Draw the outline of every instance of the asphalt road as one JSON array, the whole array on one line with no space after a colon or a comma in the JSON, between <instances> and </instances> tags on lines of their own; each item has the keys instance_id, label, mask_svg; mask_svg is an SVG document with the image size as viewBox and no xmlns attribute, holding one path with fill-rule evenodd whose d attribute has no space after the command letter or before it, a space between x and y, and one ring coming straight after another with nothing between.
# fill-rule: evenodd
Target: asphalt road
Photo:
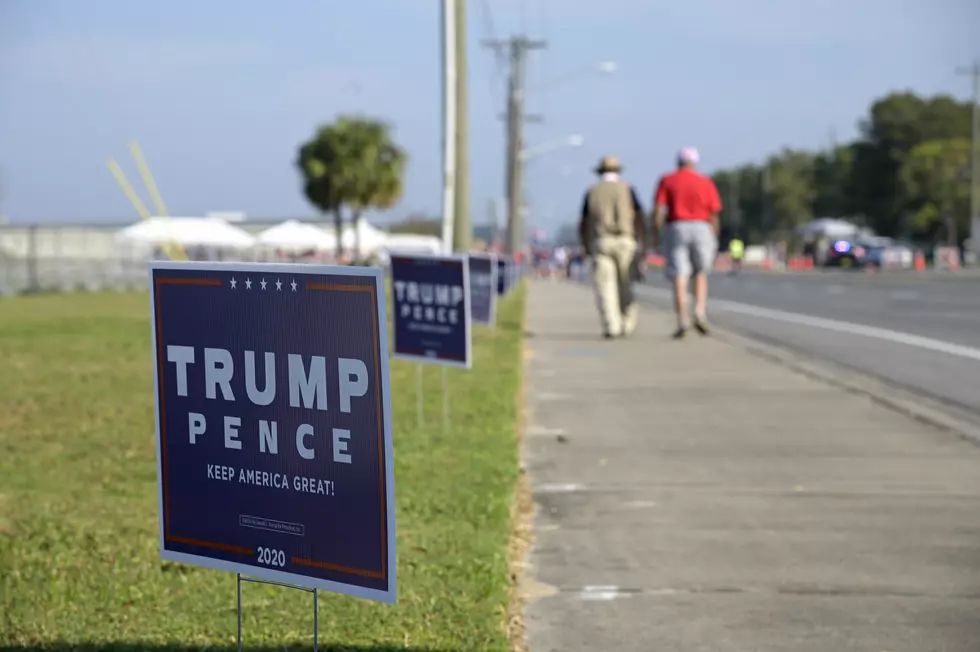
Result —
<instances>
[{"instance_id":1,"label":"asphalt road","mask_svg":"<svg viewBox=\"0 0 980 652\"><path fill-rule=\"evenodd\" d=\"M717 273L711 277L709 317L718 326L780 345L838 365L842 365L939 400L980 417L980 275L967 274L955 275L901 273L891 274L829 271L802 274L745 272L733 277ZM668 284L659 272L652 269L646 283L639 287L640 300L670 306Z\"/></svg>"}]
</instances>

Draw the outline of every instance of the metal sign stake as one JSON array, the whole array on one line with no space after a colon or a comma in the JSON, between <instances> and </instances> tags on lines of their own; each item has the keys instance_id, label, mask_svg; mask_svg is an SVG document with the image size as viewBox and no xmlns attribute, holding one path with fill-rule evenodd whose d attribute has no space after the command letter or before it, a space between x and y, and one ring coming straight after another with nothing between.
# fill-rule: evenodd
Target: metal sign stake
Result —
<instances>
[{"instance_id":1,"label":"metal sign stake","mask_svg":"<svg viewBox=\"0 0 980 652\"><path fill-rule=\"evenodd\" d=\"M417 366L417 422L419 427L423 426L424 418L424 405L423 382L423 366L420 362Z\"/></svg>"},{"instance_id":2,"label":"metal sign stake","mask_svg":"<svg viewBox=\"0 0 980 652\"><path fill-rule=\"evenodd\" d=\"M259 578L244 577L239 573L237 573L237 648L239 652L243 652L242 619L242 609L241 590L242 582L248 582L278 586L286 588L298 590L313 594L313 607L314 623L313 632L314 652L318 652L318 590L314 588L310 588L281 582L258 579Z\"/></svg>"},{"instance_id":3,"label":"metal sign stake","mask_svg":"<svg viewBox=\"0 0 980 652\"><path fill-rule=\"evenodd\" d=\"M448 395L447 372L446 367L442 366L442 394L443 422L443 429L447 430L449 426L449 410Z\"/></svg>"}]
</instances>

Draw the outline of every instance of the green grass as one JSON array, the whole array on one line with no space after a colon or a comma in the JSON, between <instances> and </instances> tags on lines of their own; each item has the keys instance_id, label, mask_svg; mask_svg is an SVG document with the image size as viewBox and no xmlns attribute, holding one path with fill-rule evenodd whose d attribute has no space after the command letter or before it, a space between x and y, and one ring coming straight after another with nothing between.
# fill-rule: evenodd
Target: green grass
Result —
<instances>
[{"instance_id":1,"label":"green grass","mask_svg":"<svg viewBox=\"0 0 980 652\"><path fill-rule=\"evenodd\" d=\"M0 650L149 649L168 651L234 647L236 630L234 574L167 563L159 560L150 335L145 293L38 296L0 301ZM320 649L353 650L507 650L505 624L509 580L507 554L511 506L517 473L515 434L523 311L522 290L517 290L500 306L497 329L476 328L472 371L448 369L452 426L447 433L441 429L441 369L425 368L427 426L416 426L416 365L392 363L399 602L394 606L323 593L320 602ZM245 649L281 649L312 644L312 597L299 591L249 583L243 586Z\"/></svg>"}]
</instances>

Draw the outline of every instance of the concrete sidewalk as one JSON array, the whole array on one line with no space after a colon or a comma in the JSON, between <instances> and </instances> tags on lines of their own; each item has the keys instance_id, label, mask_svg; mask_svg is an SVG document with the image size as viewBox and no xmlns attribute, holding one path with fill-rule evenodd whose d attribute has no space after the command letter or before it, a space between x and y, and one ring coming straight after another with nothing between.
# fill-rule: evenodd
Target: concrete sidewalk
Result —
<instances>
[{"instance_id":1,"label":"concrete sidewalk","mask_svg":"<svg viewBox=\"0 0 980 652\"><path fill-rule=\"evenodd\" d=\"M980 652L980 448L888 410L865 397L851 395L710 337L671 342L672 318L662 313L642 311L638 331L631 340L602 341L590 289L563 282L532 281L529 300L528 423L524 454L535 497L535 545L529 560L527 621L532 652L619 651Z\"/></svg>"}]
</instances>

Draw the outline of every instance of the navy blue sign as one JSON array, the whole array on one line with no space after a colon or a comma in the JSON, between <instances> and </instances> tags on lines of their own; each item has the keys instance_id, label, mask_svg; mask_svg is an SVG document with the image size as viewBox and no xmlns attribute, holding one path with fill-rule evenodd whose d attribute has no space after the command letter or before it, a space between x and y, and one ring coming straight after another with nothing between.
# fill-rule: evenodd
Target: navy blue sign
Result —
<instances>
[{"instance_id":1,"label":"navy blue sign","mask_svg":"<svg viewBox=\"0 0 980 652\"><path fill-rule=\"evenodd\" d=\"M472 322L490 325L494 325L496 304L498 267L495 254L469 254L469 280Z\"/></svg>"},{"instance_id":2,"label":"navy blue sign","mask_svg":"<svg viewBox=\"0 0 980 652\"><path fill-rule=\"evenodd\" d=\"M271 264L154 262L151 266L150 281L155 371L161 554L163 559L234 572L386 602L396 601L395 542L391 420L385 295L382 270L371 268Z\"/></svg>"},{"instance_id":3,"label":"navy blue sign","mask_svg":"<svg viewBox=\"0 0 980 652\"><path fill-rule=\"evenodd\" d=\"M471 325L468 264L465 256L405 255L392 255L390 263L393 303L394 356L416 361L471 368Z\"/></svg>"},{"instance_id":4,"label":"navy blue sign","mask_svg":"<svg viewBox=\"0 0 980 652\"><path fill-rule=\"evenodd\" d=\"M497 294L501 296L505 295L510 291L511 269L513 266L513 261L511 257L503 255L497 256Z\"/></svg>"}]
</instances>

